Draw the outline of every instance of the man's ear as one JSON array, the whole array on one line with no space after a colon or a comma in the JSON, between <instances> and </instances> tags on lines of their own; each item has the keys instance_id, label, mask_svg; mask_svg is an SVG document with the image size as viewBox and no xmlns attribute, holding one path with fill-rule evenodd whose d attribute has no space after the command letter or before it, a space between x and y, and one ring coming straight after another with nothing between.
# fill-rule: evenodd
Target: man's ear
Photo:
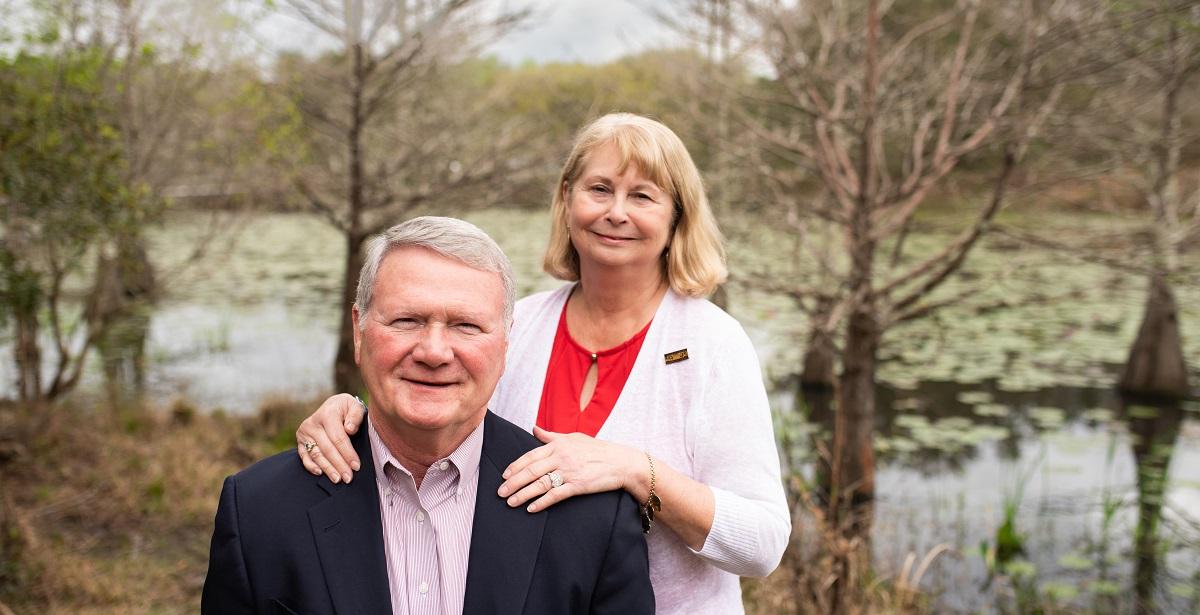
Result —
<instances>
[{"instance_id":1,"label":"man's ear","mask_svg":"<svg viewBox=\"0 0 1200 615\"><path fill-rule=\"evenodd\" d=\"M352 304L352 325L354 349L354 356L356 365L360 364L360 353L362 332L359 321L363 316L357 304Z\"/></svg>"}]
</instances>

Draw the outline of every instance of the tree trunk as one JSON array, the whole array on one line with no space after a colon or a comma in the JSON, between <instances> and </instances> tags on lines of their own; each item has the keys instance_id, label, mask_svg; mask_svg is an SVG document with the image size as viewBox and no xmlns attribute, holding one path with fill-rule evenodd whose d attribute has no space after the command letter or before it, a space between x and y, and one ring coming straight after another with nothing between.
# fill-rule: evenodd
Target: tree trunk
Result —
<instances>
[{"instance_id":1,"label":"tree trunk","mask_svg":"<svg viewBox=\"0 0 1200 615\"><path fill-rule=\"evenodd\" d=\"M837 411L842 432L835 487L838 491L838 500L855 505L871 502L874 496L874 474L875 466L872 439L875 417L875 386L876 366L880 335L874 316L866 310L860 310L850 318L846 335L846 346L843 353L843 370L840 380Z\"/></svg>"},{"instance_id":2,"label":"tree trunk","mask_svg":"<svg viewBox=\"0 0 1200 615\"><path fill-rule=\"evenodd\" d=\"M16 332L16 339L13 347L15 362L18 370L17 379L18 396L21 401L26 402L40 399L42 395L41 364L41 356L38 338L39 323L36 313L24 313L18 312L14 317Z\"/></svg>"},{"instance_id":3,"label":"tree trunk","mask_svg":"<svg viewBox=\"0 0 1200 615\"><path fill-rule=\"evenodd\" d=\"M836 362L835 349L827 334L815 329L809 339L807 348L804 355L802 371L800 377L802 386L807 388L826 389L833 388Z\"/></svg>"},{"instance_id":4,"label":"tree trunk","mask_svg":"<svg viewBox=\"0 0 1200 615\"><path fill-rule=\"evenodd\" d=\"M354 358L353 334L351 313L356 293L358 276L363 263L362 246L365 238L357 235L347 236L347 250L344 273L338 348L334 369L335 390L360 395L366 390Z\"/></svg>"},{"instance_id":5,"label":"tree trunk","mask_svg":"<svg viewBox=\"0 0 1200 615\"><path fill-rule=\"evenodd\" d=\"M1171 287L1163 275L1152 275L1150 282L1142 322L1119 381L1119 389L1127 393L1177 398L1188 395L1190 391L1187 365L1183 353L1177 306Z\"/></svg>"},{"instance_id":6,"label":"tree trunk","mask_svg":"<svg viewBox=\"0 0 1200 615\"><path fill-rule=\"evenodd\" d=\"M365 393L365 387L354 358L353 333L351 315L356 296L358 278L363 263L362 246L366 238L362 230L362 220L365 207L362 150L361 142L364 119L362 109L363 94L366 77L364 73L362 45L356 41L352 48L353 58L352 120L347 133L347 145L349 150L348 171L349 178L348 195L348 224L346 232L347 250L343 279L342 312L339 329L339 342L334 368L335 390L359 395Z\"/></svg>"}]
</instances>

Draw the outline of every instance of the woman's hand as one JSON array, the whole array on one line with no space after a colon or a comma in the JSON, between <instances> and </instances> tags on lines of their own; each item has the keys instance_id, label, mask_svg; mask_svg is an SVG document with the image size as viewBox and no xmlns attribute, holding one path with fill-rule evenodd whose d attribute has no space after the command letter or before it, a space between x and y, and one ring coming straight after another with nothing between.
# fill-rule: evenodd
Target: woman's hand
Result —
<instances>
[{"instance_id":1,"label":"woman's hand","mask_svg":"<svg viewBox=\"0 0 1200 615\"><path fill-rule=\"evenodd\" d=\"M509 506L516 507L536 498L528 507L528 512L537 512L576 495L601 492L625 487L631 461L645 461L644 455L634 449L577 433L565 434L546 431L535 426L533 434L545 445L528 452L509 465L501 476L506 479L498 491L498 495L506 498ZM555 488L547 476L551 472L557 473L562 478L562 485Z\"/></svg>"},{"instance_id":2,"label":"woman's hand","mask_svg":"<svg viewBox=\"0 0 1200 615\"><path fill-rule=\"evenodd\" d=\"M360 468L360 461L349 439L349 435L356 433L365 416L365 409L358 399L348 394L338 394L327 399L316 412L303 421L296 432L298 453L305 468L316 476L323 473L334 483L351 481L352 473Z\"/></svg>"}]
</instances>

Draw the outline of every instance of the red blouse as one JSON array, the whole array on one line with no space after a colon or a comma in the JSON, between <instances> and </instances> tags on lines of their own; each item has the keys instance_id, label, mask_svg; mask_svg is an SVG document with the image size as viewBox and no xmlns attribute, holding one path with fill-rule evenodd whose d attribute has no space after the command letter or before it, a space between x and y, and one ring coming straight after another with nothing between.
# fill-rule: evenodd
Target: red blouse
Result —
<instances>
[{"instance_id":1,"label":"red blouse","mask_svg":"<svg viewBox=\"0 0 1200 615\"><path fill-rule=\"evenodd\" d=\"M567 325L566 308L564 304L553 345L544 383L536 424L543 429L559 433L581 432L594 438L610 414L629 376L649 328L649 324L631 338L615 347L593 353L579 345L571 336ZM597 364L597 381L593 395L586 407L581 412L579 404L584 383L593 361Z\"/></svg>"}]
</instances>

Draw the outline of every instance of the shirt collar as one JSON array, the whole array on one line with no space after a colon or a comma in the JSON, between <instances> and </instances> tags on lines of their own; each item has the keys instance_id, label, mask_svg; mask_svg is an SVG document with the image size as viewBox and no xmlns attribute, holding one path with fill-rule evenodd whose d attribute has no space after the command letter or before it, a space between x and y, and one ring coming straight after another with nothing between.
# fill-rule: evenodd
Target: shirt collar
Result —
<instances>
[{"instance_id":1,"label":"shirt collar","mask_svg":"<svg viewBox=\"0 0 1200 615\"><path fill-rule=\"evenodd\" d=\"M482 450L484 422L483 419L455 450L445 457L434 462L431 467L437 467L442 463L448 463L458 471L460 482L472 480L478 473ZM404 474L411 476L410 472L394 457L377 432L368 414L368 433L377 479L386 481L388 475L385 471L389 464Z\"/></svg>"}]
</instances>

